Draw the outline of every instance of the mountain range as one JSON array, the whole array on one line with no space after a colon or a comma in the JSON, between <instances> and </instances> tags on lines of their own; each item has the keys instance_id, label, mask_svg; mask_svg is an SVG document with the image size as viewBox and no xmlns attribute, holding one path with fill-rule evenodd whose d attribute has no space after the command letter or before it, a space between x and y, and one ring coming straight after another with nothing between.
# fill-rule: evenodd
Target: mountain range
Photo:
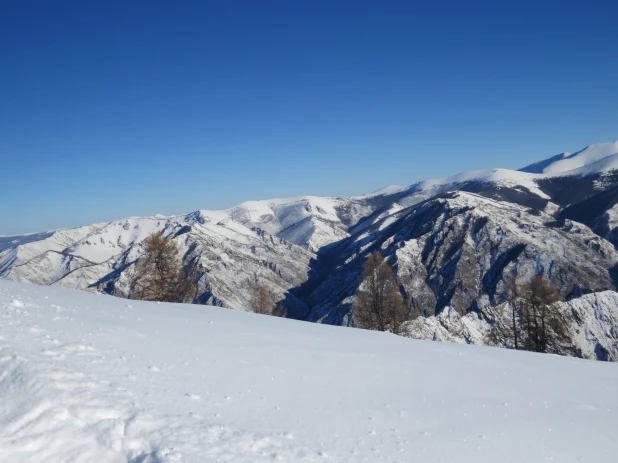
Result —
<instances>
[{"instance_id":1,"label":"mountain range","mask_svg":"<svg viewBox=\"0 0 618 463\"><path fill-rule=\"evenodd\" d=\"M43 285L68 287L126 297L128 293L128 276L143 251L143 239L156 230L178 243L185 262L198 262L201 273L197 303L249 310L250 282L258 279L267 285L275 300L284 306L291 318L330 324L354 324L349 313L362 271L363 259L370 252L379 250L394 268L403 291L413 295L420 320L414 322L416 337L447 338L437 335L437 320L456 317L487 323L492 309L504 302L503 275L509 272L524 277L542 273L558 288L563 300L573 300L588 294L617 290L618 273L618 142L591 145L575 153L562 153L518 170L496 169L468 172L441 179L424 181L404 187L389 187L363 196L343 198L310 196L249 202L221 211L201 210L178 216L131 217L106 223L18 236L0 236L0 278ZM592 358L615 359L618 335L610 318L604 334L592 334L579 350ZM449 333L451 337L470 342L482 341Z\"/></svg>"}]
</instances>

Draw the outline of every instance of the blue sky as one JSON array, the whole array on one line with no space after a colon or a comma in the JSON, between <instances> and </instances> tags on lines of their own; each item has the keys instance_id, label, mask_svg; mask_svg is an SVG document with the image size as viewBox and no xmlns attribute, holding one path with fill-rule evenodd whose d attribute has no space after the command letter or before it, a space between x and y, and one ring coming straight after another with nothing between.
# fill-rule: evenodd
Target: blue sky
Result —
<instances>
[{"instance_id":1,"label":"blue sky","mask_svg":"<svg viewBox=\"0 0 618 463\"><path fill-rule=\"evenodd\" d=\"M130 215L167 214L228 207L244 200L303 195L350 195L367 193L389 184L404 184L467 170L496 167L518 168L551 155L618 138L618 34L615 24L617 2L427 2L283 0L279 1L49 1L5 0L0 3L0 165L2 192L0 203L0 235L34 231L112 220Z\"/></svg>"}]
</instances>

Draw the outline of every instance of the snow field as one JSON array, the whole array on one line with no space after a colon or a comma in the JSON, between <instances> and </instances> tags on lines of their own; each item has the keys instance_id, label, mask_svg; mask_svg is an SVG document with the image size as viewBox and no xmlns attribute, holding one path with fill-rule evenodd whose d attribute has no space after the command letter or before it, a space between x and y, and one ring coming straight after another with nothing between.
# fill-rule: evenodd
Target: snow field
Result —
<instances>
[{"instance_id":1,"label":"snow field","mask_svg":"<svg viewBox=\"0 0 618 463\"><path fill-rule=\"evenodd\" d=\"M416 341L381 333L306 323L211 307L139 302L63 289L0 281L0 454L2 462L363 462L367 463L420 462L613 462L617 453L618 368L612 364L497 349Z\"/></svg>"}]
</instances>

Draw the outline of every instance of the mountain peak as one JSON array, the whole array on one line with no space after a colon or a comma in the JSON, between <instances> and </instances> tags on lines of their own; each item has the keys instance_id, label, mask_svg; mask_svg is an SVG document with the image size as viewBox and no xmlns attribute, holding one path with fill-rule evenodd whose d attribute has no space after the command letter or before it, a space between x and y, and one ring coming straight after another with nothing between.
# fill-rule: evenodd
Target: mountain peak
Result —
<instances>
[{"instance_id":1,"label":"mountain peak","mask_svg":"<svg viewBox=\"0 0 618 463\"><path fill-rule=\"evenodd\" d=\"M618 141L604 143L592 144L577 152L572 154L568 153L562 153L547 159L530 165L519 170L523 172L553 175L554 176L562 174L571 173L580 175L583 174L601 172L618 167L618 156Z\"/></svg>"},{"instance_id":2,"label":"mountain peak","mask_svg":"<svg viewBox=\"0 0 618 463\"><path fill-rule=\"evenodd\" d=\"M523 172L529 173L540 174L545 173L545 169L555 163L567 158L573 154L568 152L564 152L541 161L536 162L518 170L518 171Z\"/></svg>"}]
</instances>

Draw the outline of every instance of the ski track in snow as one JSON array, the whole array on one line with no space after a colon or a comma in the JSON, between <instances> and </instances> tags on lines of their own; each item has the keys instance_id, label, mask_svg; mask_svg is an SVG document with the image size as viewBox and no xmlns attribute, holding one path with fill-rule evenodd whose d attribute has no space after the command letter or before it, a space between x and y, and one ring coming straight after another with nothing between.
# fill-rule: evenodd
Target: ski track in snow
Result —
<instances>
[{"instance_id":1,"label":"ski track in snow","mask_svg":"<svg viewBox=\"0 0 618 463\"><path fill-rule=\"evenodd\" d=\"M374 463L441 462L445 463L534 462L614 462L617 454L618 368L612 364L479 347L415 341L381 333L305 323L209 307L145 303L63 289L0 281L0 462L107 462L146 463L181 462L345 462Z\"/></svg>"}]
</instances>

